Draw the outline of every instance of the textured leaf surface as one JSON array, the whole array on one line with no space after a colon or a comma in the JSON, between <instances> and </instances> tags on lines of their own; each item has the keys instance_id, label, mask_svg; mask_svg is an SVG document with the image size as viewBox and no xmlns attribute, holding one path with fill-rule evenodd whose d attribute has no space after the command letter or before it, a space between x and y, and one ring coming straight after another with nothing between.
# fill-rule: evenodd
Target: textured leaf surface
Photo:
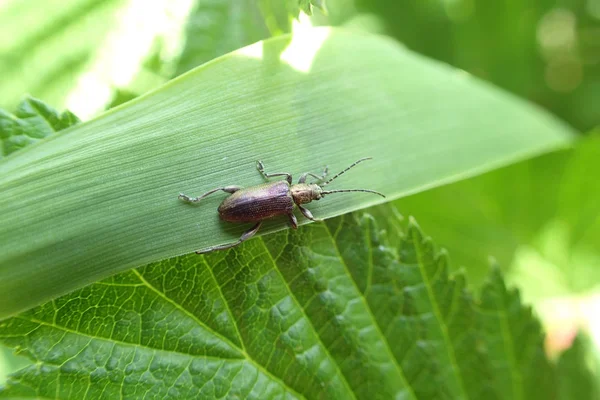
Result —
<instances>
[{"instance_id":1,"label":"textured leaf surface","mask_svg":"<svg viewBox=\"0 0 600 400\"><path fill-rule=\"evenodd\" d=\"M7 158L0 165L0 207L6 216L0 228L0 318L127 269L213 245L236 240L246 227L220 222L215 211L223 195L215 195L197 208L178 201L177 193L198 194L221 185L251 186L263 182L253 165L261 158L269 171L289 171L296 175L305 171L317 171L325 164L338 171L360 157L373 156L374 160L339 179L331 188L366 187L383 192L392 199L479 172L564 145L570 140L570 131L558 121L501 92L413 54L382 37L319 27L295 37L281 36L214 60L150 93L94 119ZM315 216L326 218L380 202L376 196L354 193L310 205ZM265 227L262 233L285 228L285 220L277 220Z\"/></svg>"},{"instance_id":2,"label":"textured leaf surface","mask_svg":"<svg viewBox=\"0 0 600 400\"><path fill-rule=\"evenodd\" d=\"M540 324L532 315L532 310L528 307L523 307L517 290L508 291L498 269L495 266L481 292L481 301L479 309L479 320L485 332L483 336L484 346L491 362L491 373L493 377L494 391L498 398L511 399L552 398L556 388L551 368L544 355L543 338L539 335L540 329Z\"/></svg>"},{"instance_id":3,"label":"textured leaf surface","mask_svg":"<svg viewBox=\"0 0 600 400\"><path fill-rule=\"evenodd\" d=\"M44 103L34 98L28 97L21 102L13 116L0 109L0 135L1 145L0 158L45 138L53 133L67 128L80 122L79 118L69 111L65 111L61 114Z\"/></svg>"},{"instance_id":4,"label":"textured leaf surface","mask_svg":"<svg viewBox=\"0 0 600 400\"><path fill-rule=\"evenodd\" d=\"M37 363L13 375L0 397L75 399L128 398L309 398L346 399L403 398L490 399L541 398L555 391L551 370L543 356L539 326L517 296L506 291L498 271L493 272L479 306L465 288L464 275L448 275L448 261L412 222L406 229L394 218L381 219L382 225L393 229L388 236L371 215L350 214L294 231L287 231L253 240L235 250L207 255L178 257L117 275L0 323L0 340L33 358Z\"/></svg>"}]
</instances>

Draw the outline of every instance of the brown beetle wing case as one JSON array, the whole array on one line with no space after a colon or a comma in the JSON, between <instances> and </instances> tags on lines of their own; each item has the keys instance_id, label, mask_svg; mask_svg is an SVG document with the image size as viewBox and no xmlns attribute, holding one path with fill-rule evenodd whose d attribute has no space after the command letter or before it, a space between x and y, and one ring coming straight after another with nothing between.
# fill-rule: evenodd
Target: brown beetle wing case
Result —
<instances>
[{"instance_id":1,"label":"brown beetle wing case","mask_svg":"<svg viewBox=\"0 0 600 400\"><path fill-rule=\"evenodd\" d=\"M290 185L285 181L279 181L255 186L238 190L222 202L218 209L221 219L231 222L251 222L264 220L275 216L289 214L293 212L294 204L290 191Z\"/></svg>"}]
</instances>

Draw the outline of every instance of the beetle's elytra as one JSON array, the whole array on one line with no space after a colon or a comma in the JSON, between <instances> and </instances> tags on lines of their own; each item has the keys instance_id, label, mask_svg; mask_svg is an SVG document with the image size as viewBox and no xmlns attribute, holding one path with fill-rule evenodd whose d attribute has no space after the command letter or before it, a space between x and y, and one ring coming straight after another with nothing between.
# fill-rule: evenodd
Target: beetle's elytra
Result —
<instances>
[{"instance_id":1,"label":"beetle's elytra","mask_svg":"<svg viewBox=\"0 0 600 400\"><path fill-rule=\"evenodd\" d=\"M189 203L197 203L209 195L218 191L222 191L232 194L222 201L218 209L219 215L222 220L232 222L257 222L254 226L247 231L234 243L215 246L195 252L201 254L216 250L227 249L238 245L254 236L259 229L263 220L284 214L289 217L292 228L297 229L297 220L293 212L294 206L298 207L302 214L307 218L313 221L321 221L314 218L311 212L301 205L322 198L326 194L345 192L363 192L372 193L385 197L383 194L372 190L362 189L322 190L325 186L350 169L360 163L371 158L367 157L358 160L342 171L325 181L328 171L325 167L321 176L306 172L301 175L297 184L292 184L292 175L288 173L276 173L268 174L264 172L264 166L261 161L257 161L257 169L265 179L280 176L285 176L285 180L266 183L246 188L235 186L220 187L209 191L198 197L192 198L180 192L179 199ZM305 183L308 176L318 179L313 183Z\"/></svg>"}]
</instances>

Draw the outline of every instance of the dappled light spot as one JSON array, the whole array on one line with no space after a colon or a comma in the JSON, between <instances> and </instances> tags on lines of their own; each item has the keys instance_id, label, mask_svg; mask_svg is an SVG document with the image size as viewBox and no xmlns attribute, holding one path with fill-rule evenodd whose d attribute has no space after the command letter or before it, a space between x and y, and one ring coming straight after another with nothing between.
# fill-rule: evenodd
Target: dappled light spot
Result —
<instances>
[{"instance_id":1,"label":"dappled light spot","mask_svg":"<svg viewBox=\"0 0 600 400\"><path fill-rule=\"evenodd\" d=\"M547 62L545 70L545 81L548 87L557 92L569 92L574 90L583 82L583 65L579 49L577 26L577 18L571 11L564 9L554 9L546 14L539 22L537 32L537 39L543 56Z\"/></svg>"},{"instance_id":2,"label":"dappled light spot","mask_svg":"<svg viewBox=\"0 0 600 400\"><path fill-rule=\"evenodd\" d=\"M263 57L263 44L262 42L258 42L251 45L242 48L237 51L237 53L247 57L249 58L258 59L262 59Z\"/></svg>"},{"instance_id":3,"label":"dappled light spot","mask_svg":"<svg viewBox=\"0 0 600 400\"><path fill-rule=\"evenodd\" d=\"M302 34L293 36L290 44L282 54L280 58L297 71L306 73L310 70L315 57L318 52L330 33L330 29L315 29L305 28L301 23L295 26L295 32L300 30Z\"/></svg>"}]
</instances>

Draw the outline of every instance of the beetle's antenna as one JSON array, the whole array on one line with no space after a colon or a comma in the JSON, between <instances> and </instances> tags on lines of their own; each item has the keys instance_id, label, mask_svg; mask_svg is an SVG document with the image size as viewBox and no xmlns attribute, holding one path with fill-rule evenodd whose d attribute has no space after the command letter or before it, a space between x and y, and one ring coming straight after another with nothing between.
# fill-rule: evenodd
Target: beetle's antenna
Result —
<instances>
[{"instance_id":1,"label":"beetle's antenna","mask_svg":"<svg viewBox=\"0 0 600 400\"><path fill-rule=\"evenodd\" d=\"M355 166L362 162L366 160L370 160L373 158L369 157L367 157L358 160L342 171L335 175L324 183L320 185L321 187L325 186L335 179L343 174Z\"/></svg>"},{"instance_id":2,"label":"beetle's antenna","mask_svg":"<svg viewBox=\"0 0 600 400\"><path fill-rule=\"evenodd\" d=\"M334 193L345 192L364 192L376 194L380 196L386 198L384 197L386 196L379 192L371 190L363 189L340 189L342 190L322 191L321 193L322 195Z\"/></svg>"}]
</instances>

